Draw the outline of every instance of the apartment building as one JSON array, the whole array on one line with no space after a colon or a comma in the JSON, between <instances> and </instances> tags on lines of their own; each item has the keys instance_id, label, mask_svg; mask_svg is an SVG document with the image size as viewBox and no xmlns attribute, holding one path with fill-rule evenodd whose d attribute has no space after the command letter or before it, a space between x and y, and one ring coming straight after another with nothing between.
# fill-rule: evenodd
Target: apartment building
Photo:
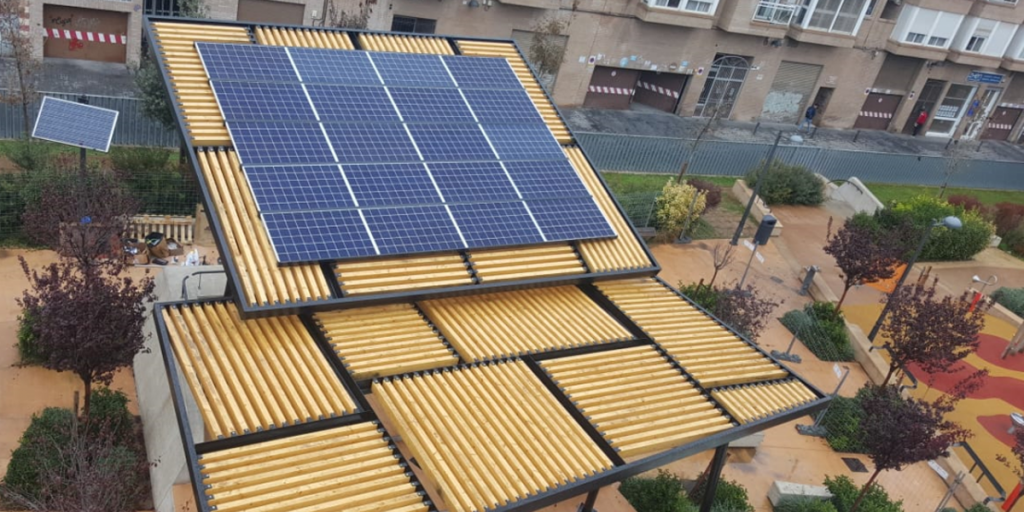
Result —
<instances>
[{"instance_id":1,"label":"apartment building","mask_svg":"<svg viewBox=\"0 0 1024 512\"><path fill-rule=\"evenodd\" d=\"M1019 140L1024 123L1024 79L1014 80L1015 73L1024 73L1024 5L1018 0L200 0L210 18L323 26L364 18L369 29L492 37L514 37L527 52L535 42L564 50L563 60L543 78L556 104L618 109L651 108L686 116L716 116L735 120L797 123L809 105L819 103L819 126L909 132L922 109L929 114L923 135L975 139ZM182 0L31 0L27 12L32 32L38 35L40 56L132 63L139 59L143 15L178 15Z\"/></svg>"}]
</instances>

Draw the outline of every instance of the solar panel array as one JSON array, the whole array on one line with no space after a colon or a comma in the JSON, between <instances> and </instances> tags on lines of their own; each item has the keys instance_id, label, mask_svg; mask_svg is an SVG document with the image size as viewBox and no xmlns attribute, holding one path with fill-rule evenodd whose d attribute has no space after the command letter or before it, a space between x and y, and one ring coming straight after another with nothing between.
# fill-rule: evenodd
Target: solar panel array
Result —
<instances>
[{"instance_id":1,"label":"solar panel array","mask_svg":"<svg viewBox=\"0 0 1024 512\"><path fill-rule=\"evenodd\" d=\"M196 44L280 264L614 237L615 233L568 160L505 59L205 43Z\"/></svg>"},{"instance_id":2,"label":"solar panel array","mask_svg":"<svg viewBox=\"0 0 1024 512\"><path fill-rule=\"evenodd\" d=\"M44 96L37 118L32 137L84 148L107 152L112 138L119 112L117 111Z\"/></svg>"}]
</instances>

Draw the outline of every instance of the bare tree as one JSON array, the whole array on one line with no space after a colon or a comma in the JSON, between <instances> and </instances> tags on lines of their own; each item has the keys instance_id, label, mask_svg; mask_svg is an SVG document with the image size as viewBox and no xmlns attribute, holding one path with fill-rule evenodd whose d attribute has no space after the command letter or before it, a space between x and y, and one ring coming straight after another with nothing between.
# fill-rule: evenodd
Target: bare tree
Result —
<instances>
[{"instance_id":1,"label":"bare tree","mask_svg":"<svg viewBox=\"0 0 1024 512\"><path fill-rule=\"evenodd\" d=\"M332 0L328 3L326 21L330 27L339 28L348 28L363 29L367 28L371 10L368 2L359 2L355 12L350 13L343 9L338 9Z\"/></svg>"},{"instance_id":2,"label":"bare tree","mask_svg":"<svg viewBox=\"0 0 1024 512\"><path fill-rule=\"evenodd\" d=\"M689 150L677 176L676 183L681 183L688 170L690 163L696 154L698 148L704 137L713 132L717 125L717 121L721 118L723 114L731 111L731 104L725 103L704 108L704 112L706 115L700 131L695 139L691 142Z\"/></svg>"},{"instance_id":3,"label":"bare tree","mask_svg":"<svg viewBox=\"0 0 1024 512\"><path fill-rule=\"evenodd\" d=\"M712 287L719 272L732 263L735 256L734 252L735 246L719 243L714 246L710 251L713 261L714 272L710 281L707 286Z\"/></svg>"},{"instance_id":4,"label":"bare tree","mask_svg":"<svg viewBox=\"0 0 1024 512\"><path fill-rule=\"evenodd\" d=\"M0 5L0 43L9 48L9 56L0 59L0 79L4 80L3 90L0 90L0 102L20 106L22 111L24 136L27 138L31 132L31 117L28 110L37 97L36 84L37 74L41 66L40 61L35 58L32 38L27 25L22 25L21 21L23 10L28 7L19 0L1 0Z\"/></svg>"},{"instance_id":5,"label":"bare tree","mask_svg":"<svg viewBox=\"0 0 1024 512\"><path fill-rule=\"evenodd\" d=\"M554 16L549 16L536 21L531 28L532 34L527 51L527 57L544 84L550 91L553 87L555 78L564 58L566 50L567 37L563 35L571 22L571 18L561 18Z\"/></svg>"},{"instance_id":6,"label":"bare tree","mask_svg":"<svg viewBox=\"0 0 1024 512\"><path fill-rule=\"evenodd\" d=\"M943 181L938 195L939 199L943 198L949 182L953 176L965 170L969 157L969 152L970 148L967 142L963 143L959 140L954 140L944 153Z\"/></svg>"}]
</instances>

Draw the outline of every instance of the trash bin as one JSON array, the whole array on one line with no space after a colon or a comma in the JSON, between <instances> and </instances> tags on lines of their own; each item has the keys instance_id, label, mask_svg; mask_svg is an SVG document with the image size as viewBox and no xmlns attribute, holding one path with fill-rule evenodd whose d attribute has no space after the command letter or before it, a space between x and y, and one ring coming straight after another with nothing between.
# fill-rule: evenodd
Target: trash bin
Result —
<instances>
[{"instance_id":1,"label":"trash bin","mask_svg":"<svg viewBox=\"0 0 1024 512\"><path fill-rule=\"evenodd\" d=\"M166 237L161 233L157 232L153 232L146 235L145 240L150 256L156 258L165 259L169 257L169 250Z\"/></svg>"}]
</instances>

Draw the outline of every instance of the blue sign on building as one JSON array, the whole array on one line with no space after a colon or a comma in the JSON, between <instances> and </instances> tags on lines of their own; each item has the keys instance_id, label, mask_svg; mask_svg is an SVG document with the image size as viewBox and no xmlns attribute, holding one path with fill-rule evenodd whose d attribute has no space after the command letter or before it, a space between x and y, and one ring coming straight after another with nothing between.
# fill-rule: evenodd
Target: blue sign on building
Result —
<instances>
[{"instance_id":1,"label":"blue sign on building","mask_svg":"<svg viewBox=\"0 0 1024 512\"><path fill-rule=\"evenodd\" d=\"M1004 75L995 73L990 73L978 71L973 71L968 74L967 79L968 82L975 82L991 84L999 84L1004 80Z\"/></svg>"}]
</instances>

